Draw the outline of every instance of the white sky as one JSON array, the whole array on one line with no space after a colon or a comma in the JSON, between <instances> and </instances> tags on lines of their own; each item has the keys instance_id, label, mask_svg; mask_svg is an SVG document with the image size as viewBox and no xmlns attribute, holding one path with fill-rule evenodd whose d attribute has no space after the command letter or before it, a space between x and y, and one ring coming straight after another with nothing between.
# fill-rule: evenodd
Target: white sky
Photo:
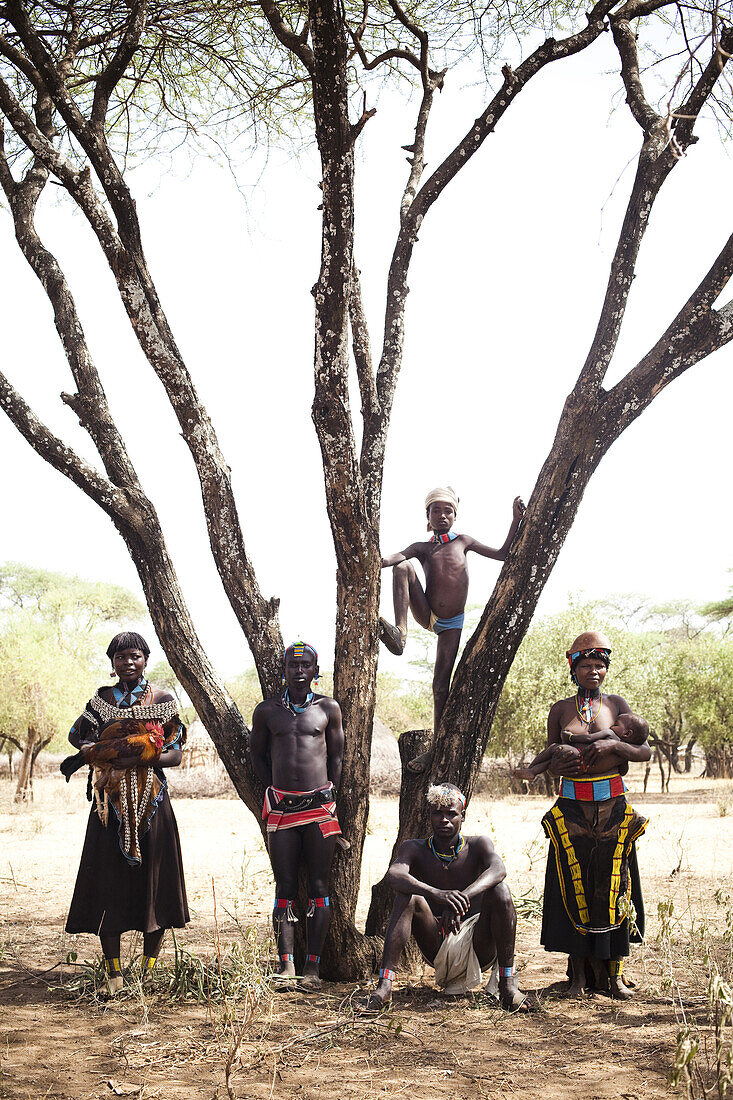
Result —
<instances>
[{"instance_id":1,"label":"white sky","mask_svg":"<svg viewBox=\"0 0 733 1100\"><path fill-rule=\"evenodd\" d=\"M441 198L422 227L411 270L405 355L390 431L383 501L382 550L388 554L423 536L423 496L434 484L451 483L462 498L456 527L496 546L505 537L516 492L528 498L594 330L640 141L618 90L617 59L608 34L585 55L553 66L523 92L498 129ZM151 268L168 316L231 467L247 546L265 595L280 595L283 636L311 639L331 667L335 610L335 563L327 521L319 451L312 423L313 286L319 264L319 169L312 151L298 159L272 151L268 161L240 156L239 191L227 169L204 159L143 164L131 176ZM727 347L674 382L615 444L592 480L539 610L555 610L573 590L592 596L634 590L659 598L714 599L728 591L732 526L729 486L733 347ZM59 197L45 207L38 225L67 270L102 379L146 490L156 503L200 636L222 674L231 676L251 659L219 584L209 552L196 475L160 386L142 357L86 225ZM700 139L664 186L644 244L611 382L648 349L695 286L733 228L731 159L712 124L699 124ZM120 537L95 504L37 457L3 416L0 420L4 512L0 560L13 559L140 588ZM0 297L5 371L45 422L91 460L93 448L57 394L73 388L44 294L16 249L8 215L0 217ZM375 353L378 349L386 272L394 240L412 112L384 100L359 141L357 247ZM436 103L426 159L433 168L482 109L481 89L449 86ZM498 572L498 563L472 558L470 602L486 602ZM409 671L382 650L382 668ZM389 613L389 585L384 585L383 609Z\"/></svg>"}]
</instances>

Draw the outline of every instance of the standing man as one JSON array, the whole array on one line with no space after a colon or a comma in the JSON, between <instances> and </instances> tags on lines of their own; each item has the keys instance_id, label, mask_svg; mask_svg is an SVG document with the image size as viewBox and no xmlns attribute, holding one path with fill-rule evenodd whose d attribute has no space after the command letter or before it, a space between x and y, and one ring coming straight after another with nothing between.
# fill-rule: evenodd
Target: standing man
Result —
<instances>
[{"instance_id":1,"label":"standing man","mask_svg":"<svg viewBox=\"0 0 733 1100\"><path fill-rule=\"evenodd\" d=\"M516 912L506 878L506 868L488 836L462 836L466 798L454 784L446 783L428 788L427 798L432 834L426 839L407 840L402 844L385 877L397 895L388 924L377 988L362 1006L366 1012L379 1012L389 1001L400 955L412 934L428 964L435 967L435 983L450 995L472 990L482 982L482 968L493 970L487 991L495 994L495 972L498 968L498 992L501 1006L512 1011L530 1008L526 996L518 990L514 963Z\"/></svg>"},{"instance_id":2,"label":"standing man","mask_svg":"<svg viewBox=\"0 0 733 1100\"><path fill-rule=\"evenodd\" d=\"M280 960L279 974L294 988L294 924L298 922L294 912L300 864L305 862L310 896L307 914L307 958L298 988L308 993L321 989L319 970L322 949L330 923L329 874L337 839L341 834L335 802L342 771L344 737L340 707L334 699L312 692L311 685L318 677L318 656L314 647L298 641L286 649L284 657L283 695L262 701L254 711L250 744L253 767L266 788L263 816L267 823L268 847L276 884L273 922Z\"/></svg>"},{"instance_id":3,"label":"standing man","mask_svg":"<svg viewBox=\"0 0 733 1100\"><path fill-rule=\"evenodd\" d=\"M641 744L607 738L585 745L579 754L573 746L573 735L608 731L621 715L630 715L630 705L620 696L603 694L601 689L610 663L611 646L604 636L595 631L579 634L566 654L577 693L552 705L548 718L548 746L561 744L564 733L567 744L558 749L550 770L562 776L558 800L541 822L551 842L546 870L541 941L546 950L569 955L569 996L582 996L589 985L609 990L614 998L626 999L632 996L622 977L624 960L629 954L630 939L639 940L643 934L644 911L634 842L648 824L626 801L623 777L630 761L648 761L651 752L645 737Z\"/></svg>"}]
</instances>

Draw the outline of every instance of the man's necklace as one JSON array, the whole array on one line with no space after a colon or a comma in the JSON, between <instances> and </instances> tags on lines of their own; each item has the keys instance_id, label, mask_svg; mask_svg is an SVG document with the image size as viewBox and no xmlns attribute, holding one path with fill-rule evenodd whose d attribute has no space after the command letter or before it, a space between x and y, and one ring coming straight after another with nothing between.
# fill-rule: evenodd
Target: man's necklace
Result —
<instances>
[{"instance_id":1,"label":"man's necklace","mask_svg":"<svg viewBox=\"0 0 733 1100\"><path fill-rule=\"evenodd\" d=\"M577 713L581 720L589 727L598 716L602 705L603 696L599 691L599 701L598 710L593 715L593 706L594 696L585 690L581 701L579 692L577 695L575 701Z\"/></svg>"},{"instance_id":2,"label":"man's necklace","mask_svg":"<svg viewBox=\"0 0 733 1100\"><path fill-rule=\"evenodd\" d=\"M291 701L289 694L289 690L286 688L281 698L282 705L294 715L302 713L311 705L314 699L314 694L312 691L307 694L304 705L300 706Z\"/></svg>"},{"instance_id":3,"label":"man's necklace","mask_svg":"<svg viewBox=\"0 0 733 1100\"><path fill-rule=\"evenodd\" d=\"M446 854L440 852L435 848L433 834L428 839L428 846L434 855L443 863L449 865L454 861L465 846L465 839L459 834L458 843L450 848L450 852Z\"/></svg>"},{"instance_id":4,"label":"man's necklace","mask_svg":"<svg viewBox=\"0 0 733 1100\"><path fill-rule=\"evenodd\" d=\"M458 537L455 532L450 531L445 534L434 533L431 539L431 543L440 543L445 544L452 541Z\"/></svg>"}]
</instances>

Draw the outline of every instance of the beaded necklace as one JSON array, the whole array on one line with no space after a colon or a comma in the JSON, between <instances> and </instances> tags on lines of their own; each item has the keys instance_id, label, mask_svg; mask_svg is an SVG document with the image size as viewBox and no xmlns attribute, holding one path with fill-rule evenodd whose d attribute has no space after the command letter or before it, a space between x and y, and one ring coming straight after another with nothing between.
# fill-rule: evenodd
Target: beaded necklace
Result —
<instances>
[{"instance_id":1,"label":"beaded necklace","mask_svg":"<svg viewBox=\"0 0 733 1100\"><path fill-rule=\"evenodd\" d=\"M431 539L431 543L440 543L445 544L452 541L458 537L456 533L452 531L450 531L445 534L434 533Z\"/></svg>"},{"instance_id":2,"label":"beaded necklace","mask_svg":"<svg viewBox=\"0 0 733 1100\"><path fill-rule=\"evenodd\" d=\"M592 693L584 690L582 700L580 698L580 692L577 693L575 701L577 713L581 720L589 727L598 716L602 705L603 695L599 691L599 706L594 716L593 711L593 704L594 698Z\"/></svg>"},{"instance_id":3,"label":"beaded necklace","mask_svg":"<svg viewBox=\"0 0 733 1100\"><path fill-rule=\"evenodd\" d=\"M304 705L300 706L292 702L289 695L289 690L286 688L281 698L281 702L284 707L289 710L291 714L296 715L304 712L312 703L314 699L314 694L312 691L307 694Z\"/></svg>"},{"instance_id":4,"label":"beaded necklace","mask_svg":"<svg viewBox=\"0 0 733 1100\"><path fill-rule=\"evenodd\" d=\"M432 834L428 839L428 846L434 855L443 863L449 865L454 861L465 846L465 839L459 834L458 842L455 846L451 846L450 853L446 854L439 852L434 845L434 837Z\"/></svg>"},{"instance_id":5,"label":"beaded necklace","mask_svg":"<svg viewBox=\"0 0 733 1100\"><path fill-rule=\"evenodd\" d=\"M148 687L148 683L144 676L131 685L125 684L121 679L112 689L112 694L116 707L127 707L146 702Z\"/></svg>"}]
</instances>

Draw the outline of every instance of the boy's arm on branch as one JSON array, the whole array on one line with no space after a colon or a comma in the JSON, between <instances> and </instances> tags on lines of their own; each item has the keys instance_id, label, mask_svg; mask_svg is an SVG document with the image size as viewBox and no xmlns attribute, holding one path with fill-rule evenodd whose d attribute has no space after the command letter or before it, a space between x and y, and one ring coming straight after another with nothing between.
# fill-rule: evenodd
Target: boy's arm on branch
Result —
<instances>
[{"instance_id":1,"label":"boy's arm on branch","mask_svg":"<svg viewBox=\"0 0 733 1100\"><path fill-rule=\"evenodd\" d=\"M389 868L385 877L387 884L398 893L421 896L451 910L459 916L465 915L469 908L469 902L465 892L454 890L444 891L421 881L411 873L412 861L415 854L416 841L409 840L402 844Z\"/></svg>"},{"instance_id":2,"label":"boy's arm on branch","mask_svg":"<svg viewBox=\"0 0 733 1100\"><path fill-rule=\"evenodd\" d=\"M480 555L502 561L506 559L512 543L515 537L525 511L525 506L520 497L516 497L513 503L513 518L504 544L499 549L487 546L468 536L464 536L467 542L466 551L472 550Z\"/></svg>"},{"instance_id":3,"label":"boy's arm on branch","mask_svg":"<svg viewBox=\"0 0 733 1100\"><path fill-rule=\"evenodd\" d=\"M269 753L269 742L270 738L265 707L265 703L260 703L254 710L252 728L250 735L250 751L252 764L256 774L266 787L272 784L272 768Z\"/></svg>"},{"instance_id":4,"label":"boy's arm on branch","mask_svg":"<svg viewBox=\"0 0 733 1100\"><path fill-rule=\"evenodd\" d=\"M381 559L381 568L387 568L392 567L402 562L411 558L417 558L422 561L422 543L413 543L404 550Z\"/></svg>"},{"instance_id":5,"label":"boy's arm on branch","mask_svg":"<svg viewBox=\"0 0 733 1100\"><path fill-rule=\"evenodd\" d=\"M340 785L342 769L344 748L344 736L341 710L339 704L334 700L329 700L329 718L326 730L327 770L328 777L337 792Z\"/></svg>"},{"instance_id":6,"label":"boy's arm on branch","mask_svg":"<svg viewBox=\"0 0 733 1100\"><path fill-rule=\"evenodd\" d=\"M469 885L463 892L470 900L502 882L506 877L506 868L489 837L481 836L471 839L471 850L483 858L484 868L474 882Z\"/></svg>"}]
</instances>

